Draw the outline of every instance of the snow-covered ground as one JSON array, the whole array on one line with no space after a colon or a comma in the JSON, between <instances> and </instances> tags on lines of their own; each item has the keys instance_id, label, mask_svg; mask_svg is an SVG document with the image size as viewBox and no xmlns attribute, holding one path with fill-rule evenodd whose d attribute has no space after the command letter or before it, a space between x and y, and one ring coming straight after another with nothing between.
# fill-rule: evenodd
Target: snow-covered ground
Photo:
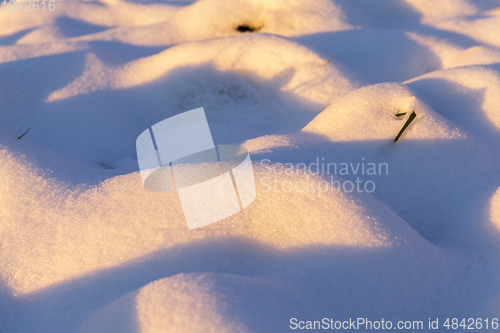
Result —
<instances>
[{"instance_id":1,"label":"snow-covered ground","mask_svg":"<svg viewBox=\"0 0 500 333\"><path fill-rule=\"evenodd\" d=\"M446 318L476 318L500 319L500 0L206 0L138 1L104 0L100 1L56 1L55 11L36 11L0 9L0 332L283 332L291 330L291 320L306 321L365 319L373 321L422 321L427 332L429 320L439 319L439 331L449 331L444 325ZM248 149L253 162L257 199L239 214L202 228L188 230L178 194L150 192L143 187L138 167L135 142L140 132L168 117L203 106L216 144L240 144ZM318 184L355 182L358 178L376 185L374 191L318 191ZM294 167L318 162L318 170L328 163L348 164L348 172L305 174ZM418 114L396 144L393 140L413 110ZM313 183L312 189L289 189L291 184ZM34 126L21 140L16 139L32 125ZM372 162L377 172L367 173Z\"/></svg>"}]
</instances>

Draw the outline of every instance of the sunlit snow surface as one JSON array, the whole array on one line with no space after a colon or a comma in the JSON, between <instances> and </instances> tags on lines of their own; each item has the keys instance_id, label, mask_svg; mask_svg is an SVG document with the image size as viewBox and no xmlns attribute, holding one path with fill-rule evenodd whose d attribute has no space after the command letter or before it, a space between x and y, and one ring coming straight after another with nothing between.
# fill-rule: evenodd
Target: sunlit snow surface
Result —
<instances>
[{"instance_id":1,"label":"sunlit snow surface","mask_svg":"<svg viewBox=\"0 0 500 333\"><path fill-rule=\"evenodd\" d=\"M55 12L0 11L0 332L288 332L291 318L302 320L365 318L373 320L422 320L426 326L429 318L500 318L500 1L490 0L379 0L265 0L133 1L108 0L104 1L57 1ZM165 118L203 106L216 144L242 144L252 157L258 198L243 212L209 226L189 231L177 193L151 193L143 187L136 160L135 140L142 131ZM377 189L372 193L270 191L264 177L275 164L278 184L330 181L330 176L289 174L277 163L314 163L323 159L327 163L387 163L389 173L373 176ZM406 120L394 114L416 110L417 117L396 145L392 140ZM357 180L355 175L334 175L334 181ZM16 138L32 125L36 125L22 140ZM250 27L254 32L239 33L238 26Z\"/></svg>"}]
</instances>

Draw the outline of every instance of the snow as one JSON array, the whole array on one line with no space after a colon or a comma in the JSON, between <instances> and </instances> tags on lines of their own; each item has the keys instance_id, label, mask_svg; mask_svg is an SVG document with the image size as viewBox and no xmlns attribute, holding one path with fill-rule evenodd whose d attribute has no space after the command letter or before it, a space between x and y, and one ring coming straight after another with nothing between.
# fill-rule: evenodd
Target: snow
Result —
<instances>
[{"instance_id":1,"label":"snow","mask_svg":"<svg viewBox=\"0 0 500 333\"><path fill-rule=\"evenodd\" d=\"M0 208L0 332L289 332L291 319L308 320L363 318L374 320L422 320L426 328L429 318L500 318L500 168L500 37L498 33L500 2L492 0L404 1L334 0L136 1L108 0L57 2L54 12L0 11ZM149 192L142 184L135 150L137 137L147 128L167 118L203 106L215 144L240 144L250 152L256 184L256 200L241 212L216 223L189 231L178 193ZM373 191L339 190L332 185L359 180L374 182ZM417 115L397 143L392 142L413 110ZM325 164L348 165L347 172L323 173ZM314 166L307 175L298 165ZM365 173L372 164L377 166L375 174ZM254 32L239 32L238 26L246 26ZM21 140L16 138L34 125Z\"/></svg>"}]
</instances>

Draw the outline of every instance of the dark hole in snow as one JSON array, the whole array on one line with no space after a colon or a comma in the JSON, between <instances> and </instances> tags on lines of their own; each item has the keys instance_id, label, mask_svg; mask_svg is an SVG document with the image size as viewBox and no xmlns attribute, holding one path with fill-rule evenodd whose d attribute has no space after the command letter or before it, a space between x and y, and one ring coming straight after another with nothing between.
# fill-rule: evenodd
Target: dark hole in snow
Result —
<instances>
[{"instance_id":1,"label":"dark hole in snow","mask_svg":"<svg viewBox=\"0 0 500 333\"><path fill-rule=\"evenodd\" d=\"M113 169L113 168L112 166L108 164L103 162L99 162L98 164L104 168L107 169Z\"/></svg>"},{"instance_id":2,"label":"dark hole in snow","mask_svg":"<svg viewBox=\"0 0 500 333\"><path fill-rule=\"evenodd\" d=\"M252 32L256 30L258 30L254 28L247 25L240 25L237 27L237 31L242 32Z\"/></svg>"}]
</instances>

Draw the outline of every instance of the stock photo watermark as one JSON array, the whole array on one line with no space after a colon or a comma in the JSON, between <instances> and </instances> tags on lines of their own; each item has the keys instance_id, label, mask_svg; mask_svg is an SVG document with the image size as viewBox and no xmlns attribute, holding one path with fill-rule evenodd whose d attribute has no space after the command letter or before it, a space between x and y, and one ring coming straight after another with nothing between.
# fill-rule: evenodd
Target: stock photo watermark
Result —
<instances>
[{"instance_id":1,"label":"stock photo watermark","mask_svg":"<svg viewBox=\"0 0 500 333\"><path fill-rule=\"evenodd\" d=\"M259 182L264 188L260 191L264 193L275 192L281 192L285 193L296 192L300 193L309 192L315 192L319 197L322 193L333 192L341 192L350 193L354 192L361 193L373 193L376 189L375 177L389 175L389 167L388 163L382 163L366 162L363 157L358 163L346 162L327 162L324 157L317 157L316 161L308 164L304 163L275 163L271 164L271 160L265 159L260 161L261 168ZM281 178L283 176L302 175L299 179L290 180ZM349 177L356 176L355 180L347 180L339 177Z\"/></svg>"}]
</instances>

